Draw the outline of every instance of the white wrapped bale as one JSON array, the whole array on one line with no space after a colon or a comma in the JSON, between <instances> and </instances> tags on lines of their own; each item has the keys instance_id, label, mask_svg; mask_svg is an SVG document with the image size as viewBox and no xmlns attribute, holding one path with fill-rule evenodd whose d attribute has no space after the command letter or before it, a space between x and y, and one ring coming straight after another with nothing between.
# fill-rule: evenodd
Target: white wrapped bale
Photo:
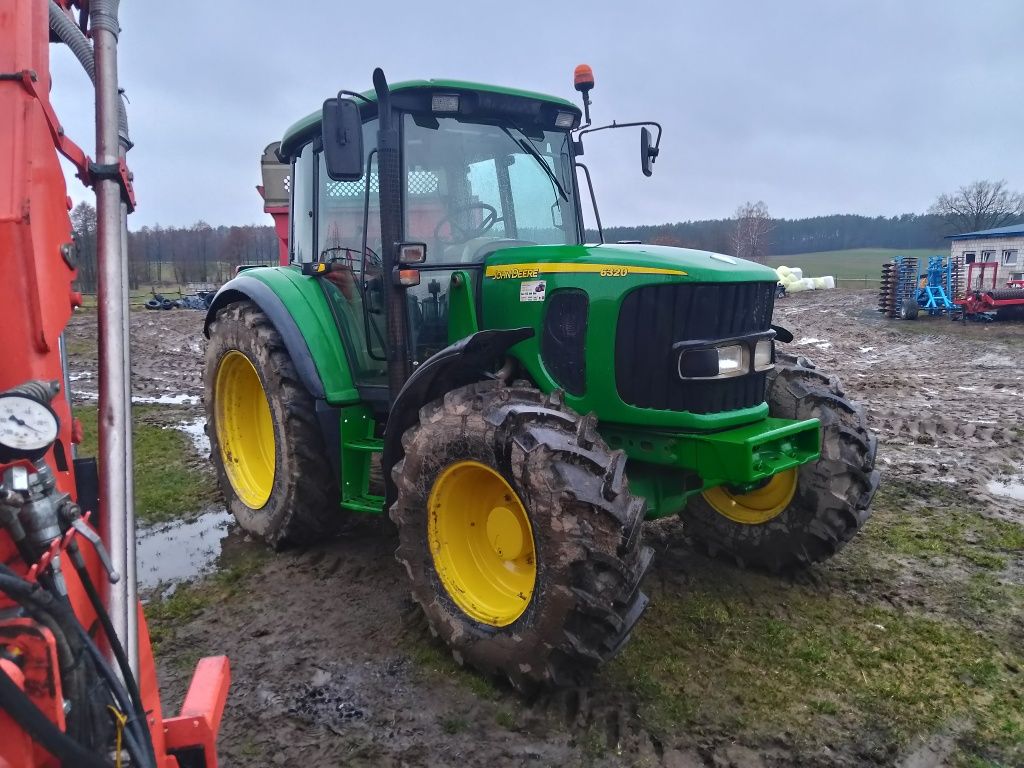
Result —
<instances>
[{"instance_id":1,"label":"white wrapped bale","mask_svg":"<svg viewBox=\"0 0 1024 768\"><path fill-rule=\"evenodd\" d=\"M797 267L798 268L790 268L790 272L794 277L794 278L798 280L803 279L802 269Z\"/></svg>"},{"instance_id":2,"label":"white wrapped bale","mask_svg":"<svg viewBox=\"0 0 1024 768\"><path fill-rule=\"evenodd\" d=\"M789 267L784 266L780 266L776 268L776 272L781 282L786 282L786 278L792 273Z\"/></svg>"},{"instance_id":3,"label":"white wrapped bale","mask_svg":"<svg viewBox=\"0 0 1024 768\"><path fill-rule=\"evenodd\" d=\"M804 290L815 290L817 287L813 278L804 278L799 281L803 286Z\"/></svg>"},{"instance_id":4,"label":"white wrapped bale","mask_svg":"<svg viewBox=\"0 0 1024 768\"><path fill-rule=\"evenodd\" d=\"M824 284L823 287L826 289L833 289L836 287L835 280L834 276L825 276L821 278Z\"/></svg>"}]
</instances>

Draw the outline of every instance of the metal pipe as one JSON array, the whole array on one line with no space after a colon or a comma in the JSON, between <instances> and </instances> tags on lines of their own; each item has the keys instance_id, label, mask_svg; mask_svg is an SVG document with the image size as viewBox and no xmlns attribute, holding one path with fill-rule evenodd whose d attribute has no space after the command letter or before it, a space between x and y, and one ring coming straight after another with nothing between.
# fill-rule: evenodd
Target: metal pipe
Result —
<instances>
[{"instance_id":1,"label":"metal pipe","mask_svg":"<svg viewBox=\"0 0 1024 768\"><path fill-rule=\"evenodd\" d=\"M125 598L127 617L127 642L124 646L133 676L138 680L139 668L138 616L134 469L134 452L131 434L132 414L132 400L130 338L130 283L128 277L128 253L127 204L122 200L120 207L121 227L121 258L125 271L123 283L123 343L124 398L128 428L125 444L126 489L125 496L125 533L126 551L125 574ZM120 152L122 158L125 154L125 144L122 140Z\"/></svg>"},{"instance_id":2,"label":"metal pipe","mask_svg":"<svg viewBox=\"0 0 1024 768\"><path fill-rule=\"evenodd\" d=\"M134 513L131 507L133 482L130 422L130 368L127 328L127 262L124 256L124 224L121 186L110 176L96 180L97 220L99 379L100 526L114 569L125 577L107 588L107 607L112 624L132 663L132 672L137 675L137 633L132 631L136 606L130 595L133 585L135 541L128 538ZM117 0L96 0L92 5L92 31L96 78L96 161L98 165L112 167L119 163L122 147L119 137L119 96L117 70Z\"/></svg>"}]
</instances>

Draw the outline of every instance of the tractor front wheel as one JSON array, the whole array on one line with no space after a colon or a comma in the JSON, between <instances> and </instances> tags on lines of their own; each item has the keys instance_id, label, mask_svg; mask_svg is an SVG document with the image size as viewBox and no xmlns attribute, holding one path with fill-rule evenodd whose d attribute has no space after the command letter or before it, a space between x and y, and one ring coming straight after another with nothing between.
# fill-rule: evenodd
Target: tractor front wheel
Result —
<instances>
[{"instance_id":1,"label":"tractor front wheel","mask_svg":"<svg viewBox=\"0 0 1024 768\"><path fill-rule=\"evenodd\" d=\"M559 395L546 396L525 384L503 385L490 381L456 389L421 409L418 423L403 435L404 458L392 468L398 496L390 514L398 528L399 542L396 557L409 574L413 599L422 607L431 630L449 646L456 660L489 675L506 678L522 692L546 685L582 684L597 665L613 656L625 642L648 602L639 585L651 559L651 550L640 543L645 502L631 495L624 475L625 455L608 449L596 431L593 417L581 417L564 406Z\"/></svg>"},{"instance_id":2,"label":"tractor front wheel","mask_svg":"<svg viewBox=\"0 0 1024 768\"><path fill-rule=\"evenodd\" d=\"M817 371L807 360L779 353L776 368L769 375L766 399L772 416L790 419L818 418L821 423L821 455L818 460L771 477L762 487L745 492L725 486L714 488L691 498L681 515L687 532L713 554L724 554L740 564L779 572L819 562L831 557L853 538L870 516L869 505L879 483L879 473L875 469L876 439L868 428L862 410L844 398L837 381Z\"/></svg>"},{"instance_id":3,"label":"tractor front wheel","mask_svg":"<svg viewBox=\"0 0 1024 768\"><path fill-rule=\"evenodd\" d=\"M204 379L204 397L212 455L221 489L228 507L244 530L276 548L312 542L337 531L342 521L337 480L329 464L321 433L316 421L314 400L302 385L280 335L263 312L253 302L243 301L221 309L211 324Z\"/></svg>"}]
</instances>

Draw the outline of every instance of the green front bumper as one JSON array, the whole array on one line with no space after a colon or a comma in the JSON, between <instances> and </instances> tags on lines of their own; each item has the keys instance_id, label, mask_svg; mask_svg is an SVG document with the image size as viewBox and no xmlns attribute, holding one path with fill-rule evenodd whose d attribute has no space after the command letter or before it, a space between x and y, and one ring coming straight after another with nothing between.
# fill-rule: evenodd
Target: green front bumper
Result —
<instances>
[{"instance_id":1,"label":"green front bumper","mask_svg":"<svg viewBox=\"0 0 1024 768\"><path fill-rule=\"evenodd\" d=\"M627 471L633 493L647 497L650 517L660 517L679 511L689 496L707 489L726 484L741 490L752 489L771 476L818 459L820 452L820 422L816 419L797 421L769 417L748 425L710 433L672 433L603 424L600 430L611 448L622 448L630 459Z\"/></svg>"}]
</instances>

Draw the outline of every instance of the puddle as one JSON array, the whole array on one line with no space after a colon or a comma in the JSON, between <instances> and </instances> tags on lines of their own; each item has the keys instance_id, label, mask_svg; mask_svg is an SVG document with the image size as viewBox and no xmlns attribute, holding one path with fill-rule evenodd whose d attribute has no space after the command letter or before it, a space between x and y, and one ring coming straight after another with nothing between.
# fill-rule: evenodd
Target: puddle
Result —
<instances>
[{"instance_id":1,"label":"puddle","mask_svg":"<svg viewBox=\"0 0 1024 768\"><path fill-rule=\"evenodd\" d=\"M233 519L231 514L225 510L209 511L192 521L163 524L139 530L137 538L137 577L140 591L152 589L163 583L175 584L193 579L211 569L221 552L222 542L228 535Z\"/></svg>"},{"instance_id":2,"label":"puddle","mask_svg":"<svg viewBox=\"0 0 1024 768\"><path fill-rule=\"evenodd\" d=\"M200 397L196 395L180 394L166 394L155 397L151 396L132 396L132 403L143 404L181 405L190 404L194 405L200 403Z\"/></svg>"},{"instance_id":3,"label":"puddle","mask_svg":"<svg viewBox=\"0 0 1024 768\"><path fill-rule=\"evenodd\" d=\"M1005 476L999 479L995 479L991 480L986 483L986 489L990 494L1019 501L1024 501L1024 475L1018 475L1016 476Z\"/></svg>"},{"instance_id":4,"label":"puddle","mask_svg":"<svg viewBox=\"0 0 1024 768\"><path fill-rule=\"evenodd\" d=\"M211 448L210 440L205 431L206 422L205 418L199 418L194 420L180 423L174 426L174 428L184 432L191 440L196 451L202 459L206 459L210 458Z\"/></svg>"},{"instance_id":5,"label":"puddle","mask_svg":"<svg viewBox=\"0 0 1024 768\"><path fill-rule=\"evenodd\" d=\"M145 396L135 395L131 398L133 404L181 405L197 405L200 401L200 396L180 393L178 394L167 394L156 396ZM73 393L74 397L79 400L98 400L98 393L89 391L83 391L76 389Z\"/></svg>"}]
</instances>

